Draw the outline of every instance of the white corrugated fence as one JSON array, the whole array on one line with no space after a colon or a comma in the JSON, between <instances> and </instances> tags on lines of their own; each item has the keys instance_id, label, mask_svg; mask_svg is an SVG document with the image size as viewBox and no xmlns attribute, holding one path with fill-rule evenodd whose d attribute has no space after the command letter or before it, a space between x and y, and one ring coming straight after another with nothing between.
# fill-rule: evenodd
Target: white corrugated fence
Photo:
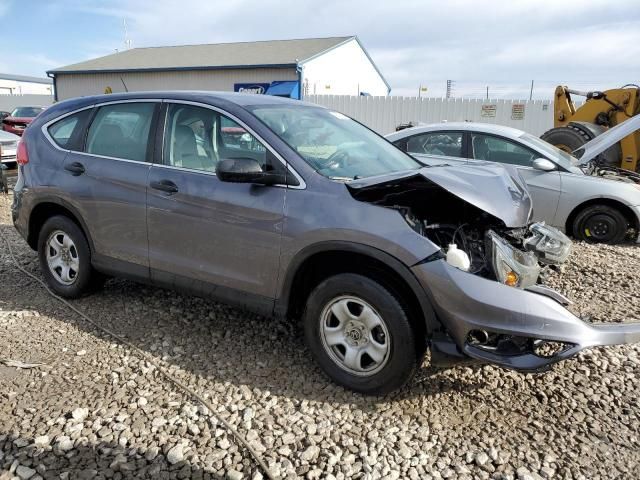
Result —
<instances>
[{"instance_id":1,"label":"white corrugated fence","mask_svg":"<svg viewBox=\"0 0 640 480\"><path fill-rule=\"evenodd\" d=\"M490 123L511 126L538 136L553 127L553 103L548 100L484 100L480 99L397 97L310 95L304 97L305 101L322 105L354 118L381 134L393 132L399 124L411 122L434 123L445 121L469 121Z\"/></svg>"}]
</instances>

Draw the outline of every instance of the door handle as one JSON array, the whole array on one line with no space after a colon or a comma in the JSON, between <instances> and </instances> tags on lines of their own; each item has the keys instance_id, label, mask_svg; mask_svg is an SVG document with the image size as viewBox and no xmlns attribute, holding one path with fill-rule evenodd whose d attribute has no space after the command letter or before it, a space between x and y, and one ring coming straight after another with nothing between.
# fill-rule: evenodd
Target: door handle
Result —
<instances>
[{"instance_id":1,"label":"door handle","mask_svg":"<svg viewBox=\"0 0 640 480\"><path fill-rule=\"evenodd\" d=\"M151 188L165 192L170 194L177 193L179 190L176 184L169 180L162 180L158 181L152 181L150 184Z\"/></svg>"},{"instance_id":2,"label":"door handle","mask_svg":"<svg viewBox=\"0 0 640 480\"><path fill-rule=\"evenodd\" d=\"M85 172L85 168L84 167L81 163L77 162L73 162L70 164L68 164L64 166L65 170L69 171L73 176L78 176L84 173Z\"/></svg>"}]
</instances>

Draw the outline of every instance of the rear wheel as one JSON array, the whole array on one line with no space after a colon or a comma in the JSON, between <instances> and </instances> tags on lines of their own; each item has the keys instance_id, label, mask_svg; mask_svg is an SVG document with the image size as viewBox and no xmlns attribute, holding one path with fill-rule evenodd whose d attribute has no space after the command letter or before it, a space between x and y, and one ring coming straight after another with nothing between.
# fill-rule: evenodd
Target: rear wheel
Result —
<instances>
[{"instance_id":1,"label":"rear wheel","mask_svg":"<svg viewBox=\"0 0 640 480\"><path fill-rule=\"evenodd\" d=\"M68 298L77 298L87 291L93 284L94 277L98 278L94 273L91 266L90 250L86 239L80 228L70 219L64 216L55 216L48 219L41 228L38 239L38 252L41 269L48 286L58 295Z\"/></svg>"},{"instance_id":2,"label":"rear wheel","mask_svg":"<svg viewBox=\"0 0 640 480\"><path fill-rule=\"evenodd\" d=\"M380 284L365 276L354 274L339 274L326 279L313 290L308 299L304 315L304 324L306 341L313 355L325 373L335 382L357 392L376 395L387 393L401 387L411 378L420 360L414 330L404 308L394 296Z\"/></svg>"},{"instance_id":3,"label":"rear wheel","mask_svg":"<svg viewBox=\"0 0 640 480\"><path fill-rule=\"evenodd\" d=\"M580 240L586 241L590 243L599 243L616 244L622 242L626 235L628 228L628 222L624 215L618 210L607 205L593 205L585 208L577 214L573 222L572 228L574 237Z\"/></svg>"}]
</instances>

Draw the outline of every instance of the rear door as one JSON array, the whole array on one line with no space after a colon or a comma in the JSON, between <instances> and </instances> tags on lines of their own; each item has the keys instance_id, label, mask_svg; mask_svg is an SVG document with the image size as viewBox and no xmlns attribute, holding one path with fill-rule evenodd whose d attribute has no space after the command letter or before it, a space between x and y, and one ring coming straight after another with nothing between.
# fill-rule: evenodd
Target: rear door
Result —
<instances>
[{"instance_id":1,"label":"rear door","mask_svg":"<svg viewBox=\"0 0 640 480\"><path fill-rule=\"evenodd\" d=\"M270 150L244 126L224 112L208 107L176 102L166 102L163 115L165 126L162 153L158 150L149 178L148 209L149 252L152 278L163 284L180 285L233 302L252 302L256 308L268 311L272 308L278 269L286 187L221 182L214 173L217 163L224 158L254 158L267 170L285 168Z\"/></svg>"},{"instance_id":2,"label":"rear door","mask_svg":"<svg viewBox=\"0 0 640 480\"><path fill-rule=\"evenodd\" d=\"M96 106L93 110L81 151L72 151L65 157L63 175L63 190L69 193L69 199L83 217L94 245L93 260L98 265L145 278L149 276L146 219L146 192L151 164L153 141L153 134L161 102L144 100L112 103ZM62 127L58 133L65 132Z\"/></svg>"},{"instance_id":3,"label":"rear door","mask_svg":"<svg viewBox=\"0 0 640 480\"><path fill-rule=\"evenodd\" d=\"M474 132L471 131L470 140L471 151L473 159L512 165L515 166L526 183L533 202L533 221L545 221L549 224L555 225L555 217L561 194L561 176L558 170L548 172L534 169L532 165L534 160L542 156L537 152L509 139L502 137Z\"/></svg>"}]
</instances>

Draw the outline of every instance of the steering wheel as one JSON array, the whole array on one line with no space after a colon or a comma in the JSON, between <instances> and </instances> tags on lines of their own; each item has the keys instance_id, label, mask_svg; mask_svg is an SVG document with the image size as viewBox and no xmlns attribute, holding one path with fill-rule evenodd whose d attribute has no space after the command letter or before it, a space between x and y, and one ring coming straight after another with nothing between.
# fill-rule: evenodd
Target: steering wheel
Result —
<instances>
[{"instance_id":1,"label":"steering wheel","mask_svg":"<svg viewBox=\"0 0 640 480\"><path fill-rule=\"evenodd\" d=\"M350 156L347 150L341 149L337 150L325 159L323 159L319 162L322 164L323 168L327 168L336 165L337 167L341 167L345 166L346 162L349 160Z\"/></svg>"}]
</instances>

